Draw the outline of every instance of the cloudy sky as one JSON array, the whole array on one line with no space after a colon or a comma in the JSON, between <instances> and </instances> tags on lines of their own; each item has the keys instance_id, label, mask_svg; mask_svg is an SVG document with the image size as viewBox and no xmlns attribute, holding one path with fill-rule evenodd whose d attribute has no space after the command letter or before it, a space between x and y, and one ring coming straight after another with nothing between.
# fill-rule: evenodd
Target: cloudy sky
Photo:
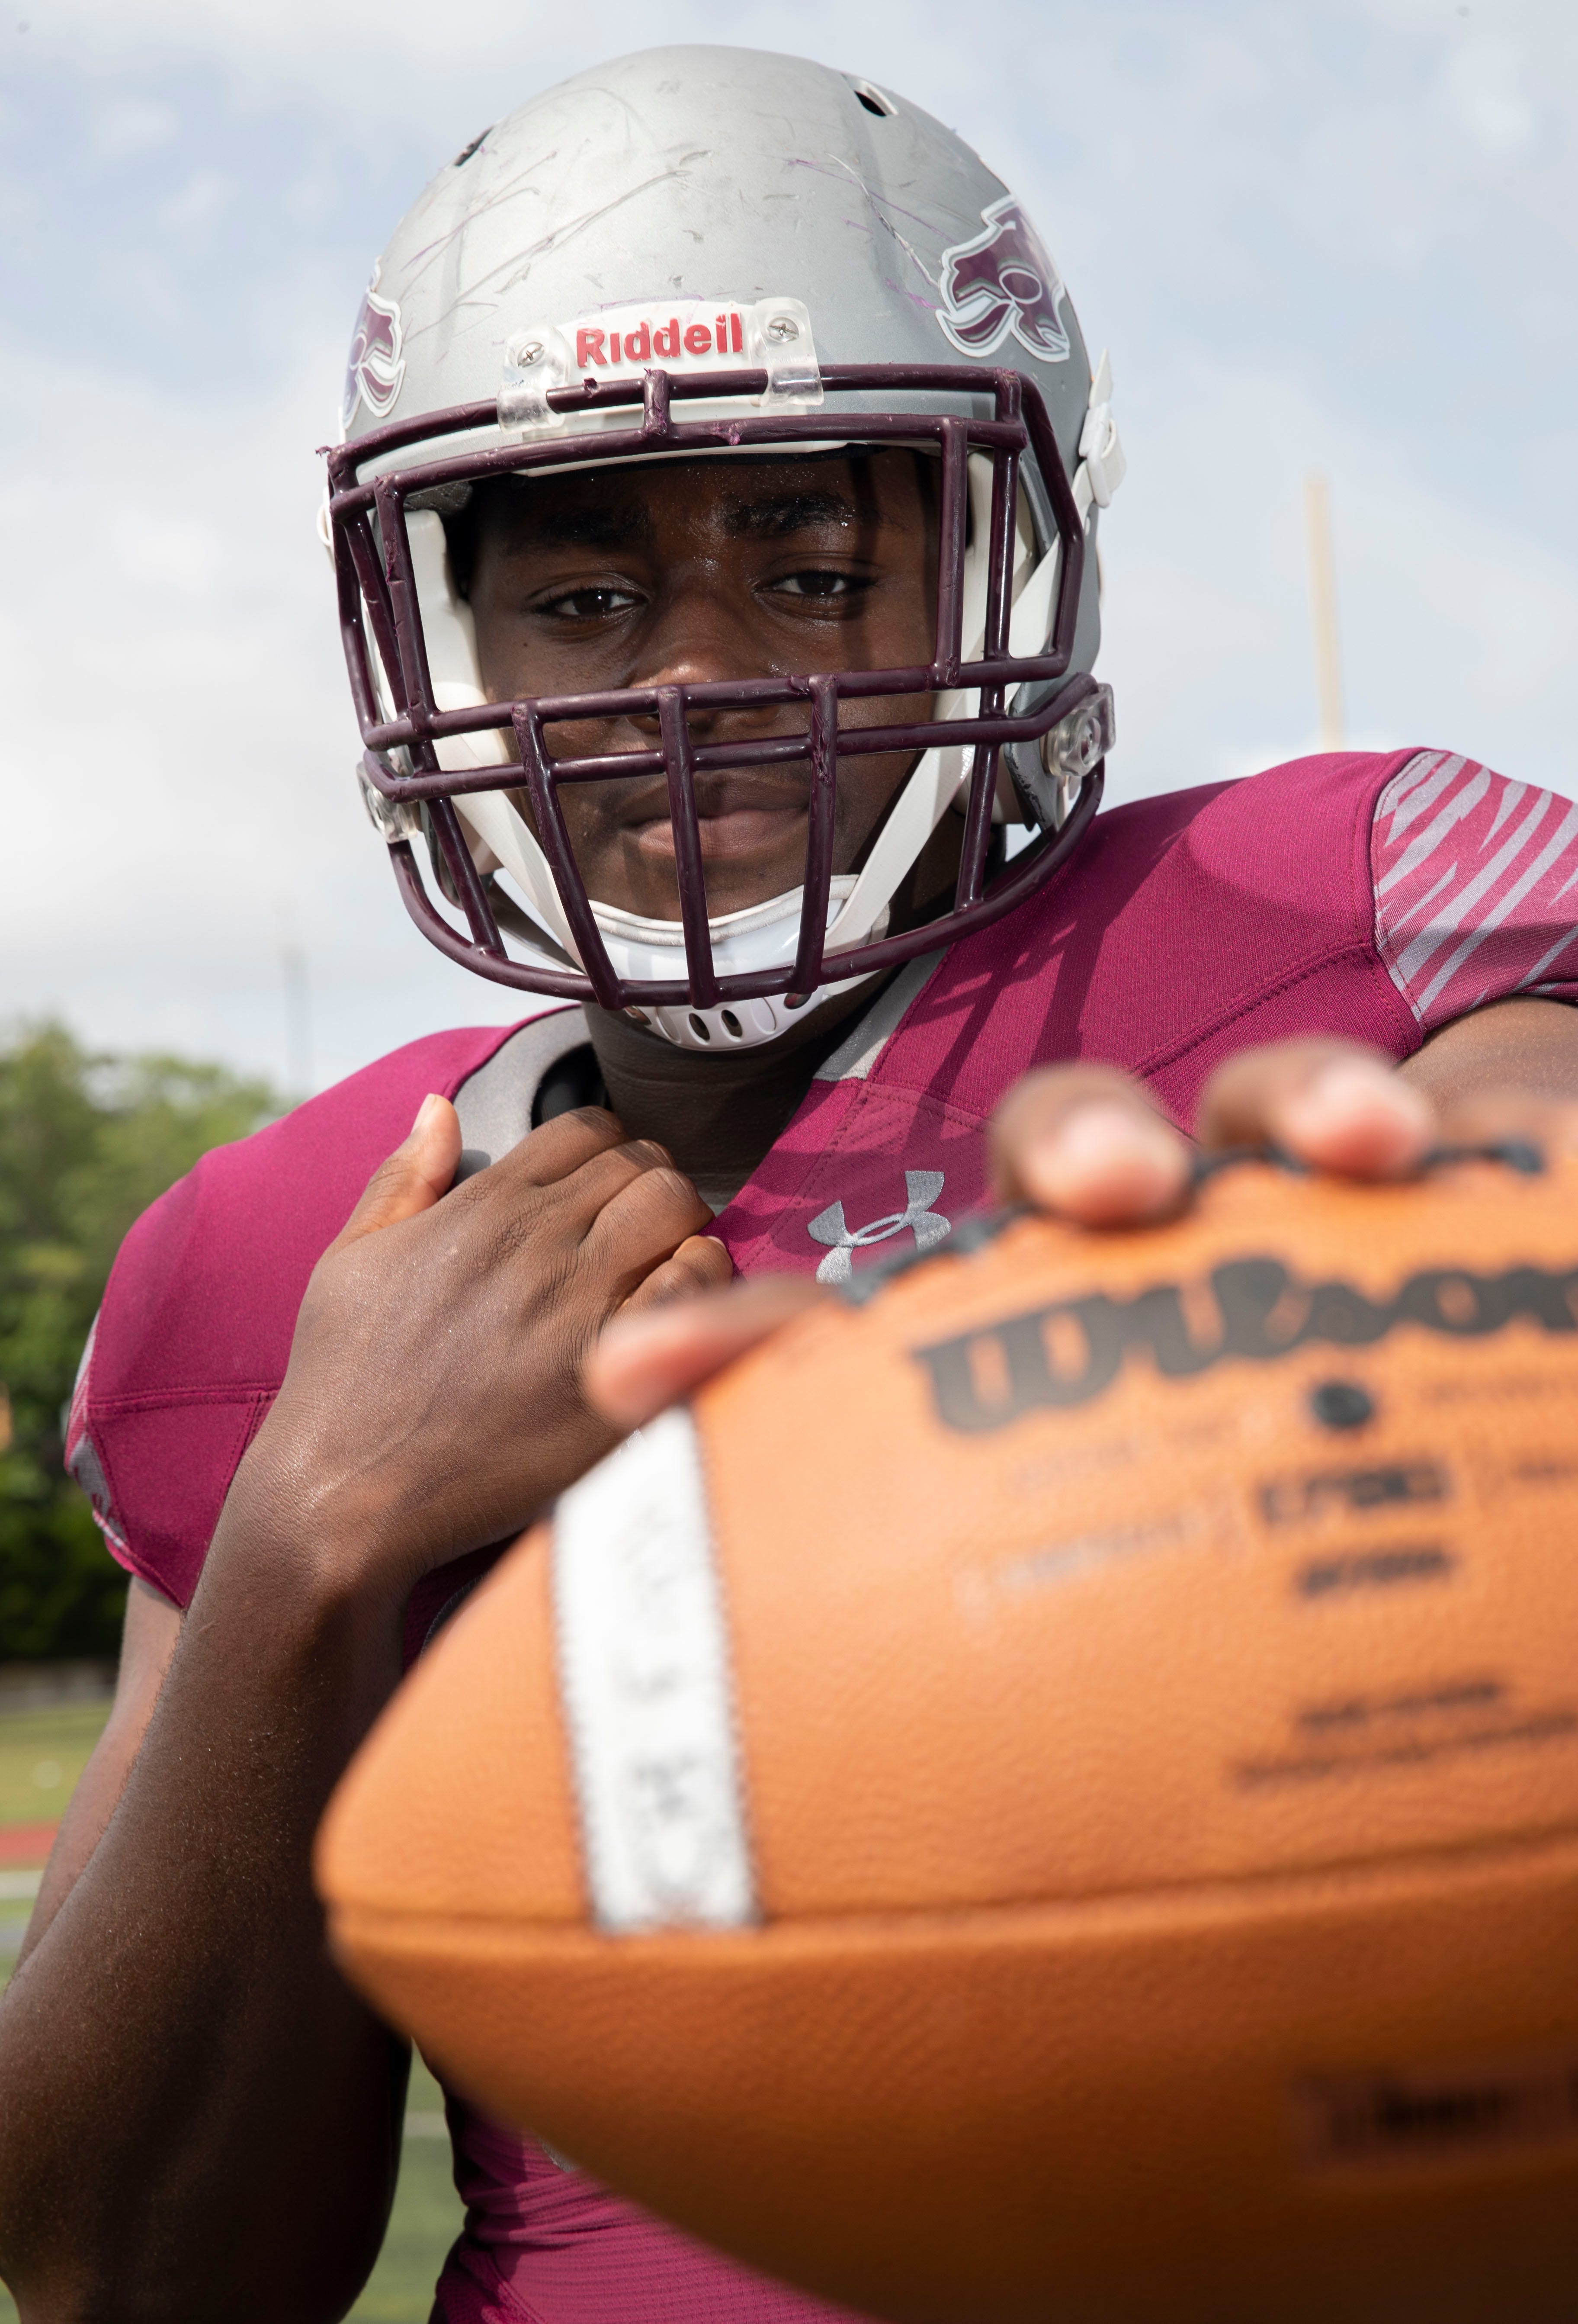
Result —
<instances>
[{"instance_id":1,"label":"cloudy sky","mask_svg":"<svg viewBox=\"0 0 1578 2324\"><path fill-rule=\"evenodd\" d=\"M1095 347L1110 346L1130 473L1103 537L1108 587L1104 671L1119 692L1118 797L1241 773L1314 746L1315 714L1300 500L1308 470L1331 476L1349 735L1366 745L1445 742L1578 796L1578 8L1547 0L805 0L794 10L712 0L6 0L0 33L0 740L6 843L0 866L0 1017L57 1010L96 1043L180 1048L287 1076L282 946L306 955L318 1085L435 1024L508 1019L518 1005L429 952L407 924L350 779L356 745L313 518L351 319L377 249L427 179L478 131L536 88L654 38L795 48L892 86L956 127L1029 201Z\"/></svg>"}]
</instances>

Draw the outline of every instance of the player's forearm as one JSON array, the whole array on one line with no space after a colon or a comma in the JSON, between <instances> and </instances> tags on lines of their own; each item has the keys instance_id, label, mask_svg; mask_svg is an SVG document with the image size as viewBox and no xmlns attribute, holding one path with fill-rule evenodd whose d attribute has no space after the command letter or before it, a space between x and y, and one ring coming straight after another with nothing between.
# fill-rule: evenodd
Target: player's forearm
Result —
<instances>
[{"instance_id":1,"label":"player's forearm","mask_svg":"<svg viewBox=\"0 0 1578 2324\"><path fill-rule=\"evenodd\" d=\"M398 1677L398 1609L322 1588L307 1556L293 1572L273 1543L252 1559L235 1531L214 1553L121 1801L89 1862L17 1973L0 2009L0 2269L30 2324L75 2318L282 2319L297 2324L342 2314L377 2247L392 2181L402 2071L388 2035L346 1990L327 1960L308 1868L312 1836L328 1790Z\"/></svg>"},{"instance_id":2,"label":"player's forearm","mask_svg":"<svg viewBox=\"0 0 1578 2324\"><path fill-rule=\"evenodd\" d=\"M1400 1068L1401 1074L1444 1107L1512 1091L1564 1102L1578 1098L1578 1009L1566 1002L1525 996L1488 1005L1440 1028Z\"/></svg>"}]
</instances>

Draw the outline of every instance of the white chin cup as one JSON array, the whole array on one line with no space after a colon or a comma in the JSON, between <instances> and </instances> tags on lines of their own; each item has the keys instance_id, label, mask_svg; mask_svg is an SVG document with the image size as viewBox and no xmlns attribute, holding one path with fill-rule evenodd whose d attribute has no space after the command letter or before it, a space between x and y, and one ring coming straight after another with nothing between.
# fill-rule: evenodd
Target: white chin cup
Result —
<instances>
[{"instance_id":1,"label":"white chin cup","mask_svg":"<svg viewBox=\"0 0 1578 2324\"><path fill-rule=\"evenodd\" d=\"M810 994L792 1001L783 994L717 1004L705 1010L682 1004L632 1007L629 1015L678 1047L715 1054L754 1047L781 1037L826 999L854 989L864 978L822 983ZM797 889L757 905L709 921L715 969L720 977L784 966L793 963L798 944L803 890ZM594 900L592 909L615 973L623 982L677 981L687 973L683 930L679 922L646 918ZM831 881L827 918L830 926L856 885L853 876ZM875 941L886 926L886 912L868 940Z\"/></svg>"}]
</instances>

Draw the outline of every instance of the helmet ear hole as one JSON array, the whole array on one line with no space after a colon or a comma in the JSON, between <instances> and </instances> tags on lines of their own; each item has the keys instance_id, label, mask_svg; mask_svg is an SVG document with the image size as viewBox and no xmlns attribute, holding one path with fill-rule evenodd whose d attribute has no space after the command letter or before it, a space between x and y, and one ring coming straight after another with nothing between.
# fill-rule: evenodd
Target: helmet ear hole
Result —
<instances>
[{"instance_id":1,"label":"helmet ear hole","mask_svg":"<svg viewBox=\"0 0 1578 2324\"><path fill-rule=\"evenodd\" d=\"M731 1010L725 1008L721 1013L721 1022L731 1038L738 1040L743 1038L743 1028L736 1014Z\"/></svg>"},{"instance_id":2,"label":"helmet ear hole","mask_svg":"<svg viewBox=\"0 0 1578 2324\"><path fill-rule=\"evenodd\" d=\"M705 1044L710 1044L711 1031L705 1020L697 1011L691 1011L688 1019L691 1029L698 1040Z\"/></svg>"}]
</instances>

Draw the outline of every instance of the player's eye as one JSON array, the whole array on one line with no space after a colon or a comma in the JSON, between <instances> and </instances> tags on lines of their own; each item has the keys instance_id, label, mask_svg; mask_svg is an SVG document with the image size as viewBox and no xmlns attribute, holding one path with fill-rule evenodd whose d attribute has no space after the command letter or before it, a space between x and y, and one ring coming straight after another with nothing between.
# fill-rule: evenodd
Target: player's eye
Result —
<instances>
[{"instance_id":1,"label":"player's eye","mask_svg":"<svg viewBox=\"0 0 1578 2324\"><path fill-rule=\"evenodd\" d=\"M870 582L848 573L828 568L810 568L782 576L771 585L774 594L824 602L852 598L870 586Z\"/></svg>"},{"instance_id":2,"label":"player's eye","mask_svg":"<svg viewBox=\"0 0 1578 2324\"><path fill-rule=\"evenodd\" d=\"M533 609L537 613L565 622L580 622L605 620L630 611L640 602L635 593L608 586L583 587L551 596L540 602Z\"/></svg>"}]
</instances>

